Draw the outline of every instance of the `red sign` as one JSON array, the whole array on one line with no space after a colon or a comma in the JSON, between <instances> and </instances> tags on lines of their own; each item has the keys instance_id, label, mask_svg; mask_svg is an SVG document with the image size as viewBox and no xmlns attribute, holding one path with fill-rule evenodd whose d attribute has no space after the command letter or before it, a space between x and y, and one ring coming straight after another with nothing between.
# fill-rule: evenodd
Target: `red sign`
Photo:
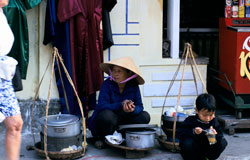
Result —
<instances>
[{"instance_id":1,"label":"red sign","mask_svg":"<svg viewBox=\"0 0 250 160\"><path fill-rule=\"evenodd\" d=\"M224 73L225 73L232 85L232 88L236 94L250 94L250 29L250 24L244 24L245 27L240 27L237 25L235 25L239 27L235 27L232 20L228 19L220 18L219 37L219 70ZM225 83L221 83L222 86L230 91L231 91L230 87ZM248 19L239 19L241 23L243 21L245 22L250 20ZM226 25L230 23L232 25ZM221 78L225 80L222 76ZM246 27L248 25L249 27Z\"/></svg>"}]
</instances>

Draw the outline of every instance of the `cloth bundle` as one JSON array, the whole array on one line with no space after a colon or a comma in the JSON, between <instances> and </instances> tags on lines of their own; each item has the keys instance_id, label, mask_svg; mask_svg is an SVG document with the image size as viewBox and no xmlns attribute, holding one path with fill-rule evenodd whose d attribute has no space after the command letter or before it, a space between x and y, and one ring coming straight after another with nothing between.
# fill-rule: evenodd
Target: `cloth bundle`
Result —
<instances>
[{"instance_id":1,"label":"cloth bundle","mask_svg":"<svg viewBox=\"0 0 250 160\"><path fill-rule=\"evenodd\" d=\"M116 130L113 134L114 135L109 135L105 136L106 140L112 144L117 144L117 145L121 144L124 140L122 137L122 134L117 132Z\"/></svg>"}]
</instances>

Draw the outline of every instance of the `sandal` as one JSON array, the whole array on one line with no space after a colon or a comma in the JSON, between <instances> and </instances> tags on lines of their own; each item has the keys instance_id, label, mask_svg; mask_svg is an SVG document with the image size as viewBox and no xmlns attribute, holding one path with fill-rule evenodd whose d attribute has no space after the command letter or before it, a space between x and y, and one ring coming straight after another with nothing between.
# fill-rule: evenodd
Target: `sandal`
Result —
<instances>
[{"instance_id":1,"label":"sandal","mask_svg":"<svg viewBox=\"0 0 250 160\"><path fill-rule=\"evenodd\" d=\"M100 149L104 149L105 147L104 141L100 140L96 140L94 146L95 144L95 148Z\"/></svg>"}]
</instances>

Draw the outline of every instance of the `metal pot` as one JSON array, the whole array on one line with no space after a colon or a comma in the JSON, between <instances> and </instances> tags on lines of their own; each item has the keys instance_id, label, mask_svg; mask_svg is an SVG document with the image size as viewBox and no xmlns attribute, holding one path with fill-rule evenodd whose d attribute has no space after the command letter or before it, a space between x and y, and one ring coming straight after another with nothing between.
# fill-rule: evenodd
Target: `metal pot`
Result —
<instances>
[{"instance_id":1,"label":"metal pot","mask_svg":"<svg viewBox=\"0 0 250 160\"><path fill-rule=\"evenodd\" d=\"M163 123L161 127L164 132L168 137L168 138L173 137L173 129L174 121L175 117L165 116L167 115L162 115L162 121ZM177 116L176 119L176 129L178 129L182 122L186 119L188 115L184 115L180 116Z\"/></svg>"},{"instance_id":2,"label":"metal pot","mask_svg":"<svg viewBox=\"0 0 250 160\"><path fill-rule=\"evenodd\" d=\"M153 130L147 130L145 131L126 131L126 145L129 147L137 149L150 148L155 146L155 131Z\"/></svg>"},{"instance_id":3,"label":"metal pot","mask_svg":"<svg viewBox=\"0 0 250 160\"><path fill-rule=\"evenodd\" d=\"M49 115L47 118L47 136L52 137L72 137L78 135L81 131L81 127L80 120L77 116L69 114L60 114L56 115ZM40 124L41 123L42 132L44 135L45 118L47 117L43 117L39 119Z\"/></svg>"}]
</instances>

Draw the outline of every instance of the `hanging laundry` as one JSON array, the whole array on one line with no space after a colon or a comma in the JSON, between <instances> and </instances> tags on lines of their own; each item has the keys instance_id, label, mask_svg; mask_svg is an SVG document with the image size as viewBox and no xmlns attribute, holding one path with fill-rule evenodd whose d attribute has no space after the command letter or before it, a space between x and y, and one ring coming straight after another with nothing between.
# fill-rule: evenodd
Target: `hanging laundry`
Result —
<instances>
[{"instance_id":1,"label":"hanging laundry","mask_svg":"<svg viewBox=\"0 0 250 160\"><path fill-rule=\"evenodd\" d=\"M114 43L113 41L111 25L110 18L110 13L114 6L116 5L117 1L115 0L103 0L102 17L103 33L103 50L107 50L106 49L111 47Z\"/></svg>"},{"instance_id":2,"label":"hanging laundry","mask_svg":"<svg viewBox=\"0 0 250 160\"><path fill-rule=\"evenodd\" d=\"M29 44L28 27L27 23L26 10L33 8L41 2L41 0L9 0L9 2L8 6L4 7L3 9L8 21L14 35L15 39L11 52L7 55L14 58L18 61L18 65L21 73L21 77L22 79L26 79L28 63L29 61Z\"/></svg>"},{"instance_id":3,"label":"hanging laundry","mask_svg":"<svg viewBox=\"0 0 250 160\"><path fill-rule=\"evenodd\" d=\"M70 76L72 77L72 67L71 63L70 44L69 23L68 21L63 22L59 22L56 15L57 11L57 8L58 0L47 0L46 12L45 25L44 37L43 44L46 45L51 42L53 46L57 47L58 50L63 59L64 64L68 71ZM77 100L72 88L63 69L60 64L60 69L62 74L62 78L66 94L66 97L64 97L64 92L61 79L60 78L58 67L56 62L54 67L55 69L55 73L58 91L59 93L61 108L62 113L68 113L73 114L79 116L81 116L81 114ZM95 107L96 99L96 98L95 94L90 96L91 104L91 106ZM84 109L84 113L86 113L85 104L85 97L80 97L81 100L83 104ZM68 102L68 110L67 107L66 102Z\"/></svg>"},{"instance_id":4,"label":"hanging laundry","mask_svg":"<svg viewBox=\"0 0 250 160\"><path fill-rule=\"evenodd\" d=\"M58 20L56 16L57 4L57 0L47 0L46 12L45 21L45 27L43 44L46 45L51 42L52 42L53 47L54 45L58 50L63 59L64 64L68 71L70 76L72 76L71 61L70 52L69 31L69 23L68 21L61 23ZM66 102L72 106L74 106L74 93L72 88L62 67L60 67L61 72L66 94L66 97L64 97L64 92L63 88L58 69L57 63L55 60L55 65L54 67L56 79L56 82L59 94L61 107L61 112L64 113L72 113L72 107L67 108Z\"/></svg>"},{"instance_id":5,"label":"hanging laundry","mask_svg":"<svg viewBox=\"0 0 250 160\"><path fill-rule=\"evenodd\" d=\"M80 95L87 96L99 90L102 83L104 79L103 73L98 65L103 62L103 54L102 35L102 31L100 25L101 20L102 16L102 0L74 0L66 1L60 0L62 1L58 1L58 9L57 13L58 19L63 22L70 19L70 34L72 70L72 75L74 82L77 86L78 92Z\"/></svg>"}]
</instances>

